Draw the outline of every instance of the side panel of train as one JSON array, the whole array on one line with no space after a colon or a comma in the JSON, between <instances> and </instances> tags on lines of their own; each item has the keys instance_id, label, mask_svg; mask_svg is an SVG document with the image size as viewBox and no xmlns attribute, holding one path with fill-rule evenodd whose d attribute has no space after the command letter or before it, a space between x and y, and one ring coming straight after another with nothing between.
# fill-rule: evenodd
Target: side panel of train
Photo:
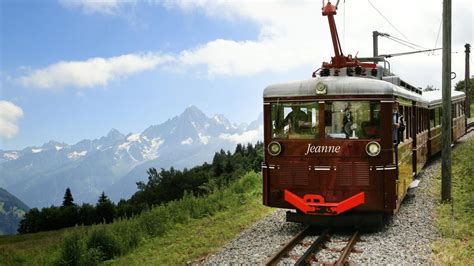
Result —
<instances>
[{"instance_id":1,"label":"side panel of train","mask_svg":"<svg viewBox=\"0 0 474 266\"><path fill-rule=\"evenodd\" d=\"M264 99L264 139L266 145L276 140L271 128L275 123L272 118L276 115L273 108L282 102L293 103L314 103L311 116L318 120L313 131L316 136L312 139L276 139L281 143L282 151L278 156L272 156L265 148L265 159L262 168L264 182L263 201L264 205L281 208L295 209L283 196L284 190L288 190L300 197L310 194L323 195L326 202L341 202L360 192L365 192L365 202L350 211L353 212L380 212L393 214L397 211L412 181L430 158L441 150L441 106L426 107L417 102L395 97L375 98L340 97L331 99L310 98ZM377 133L369 139L326 139L327 107L332 101L365 101L377 106L379 124L373 128ZM454 142L465 133L465 121L462 102L453 102L453 113L452 134ZM392 139L393 106L395 102L399 103L399 113L405 117L406 129L400 137L400 143L394 147ZM374 157L367 155L366 146L371 140L381 144L380 154ZM370 115L372 121L373 110L371 106ZM368 121L369 126L359 130L371 129Z\"/></svg>"},{"instance_id":2,"label":"side panel of train","mask_svg":"<svg viewBox=\"0 0 474 266\"><path fill-rule=\"evenodd\" d=\"M409 102L403 99L396 99L400 102L399 113L405 117L407 127L400 138L400 143L398 146L398 167L399 171L397 183L397 194L398 202L401 202L415 176L420 173L427 161L441 151L441 126L442 112L440 104L429 108L420 106L417 102ZM452 140L455 141L465 134L465 129L464 102L458 101L452 103Z\"/></svg>"},{"instance_id":3,"label":"side panel of train","mask_svg":"<svg viewBox=\"0 0 474 266\"><path fill-rule=\"evenodd\" d=\"M427 161L441 151L441 127L442 111L439 105L429 108L421 107L418 103L414 102L410 103L402 99L396 99L400 102L399 113L405 117L407 128L401 136L398 148L398 179L396 180L397 196L397 203L401 202L406 194L409 186L416 175L420 173ZM452 104L452 138L453 142L463 136L466 130L465 125L464 102L458 101Z\"/></svg>"}]
</instances>

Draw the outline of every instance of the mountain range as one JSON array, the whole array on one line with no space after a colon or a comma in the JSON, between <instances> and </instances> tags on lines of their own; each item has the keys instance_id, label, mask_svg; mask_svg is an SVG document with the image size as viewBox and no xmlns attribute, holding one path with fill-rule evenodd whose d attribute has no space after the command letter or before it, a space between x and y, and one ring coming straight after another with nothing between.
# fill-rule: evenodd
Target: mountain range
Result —
<instances>
[{"instance_id":1,"label":"mountain range","mask_svg":"<svg viewBox=\"0 0 474 266\"><path fill-rule=\"evenodd\" d=\"M0 235L6 235L15 234L19 225L19 222L23 219L25 214L29 209L24 203L4 189L0 187Z\"/></svg>"},{"instance_id":2,"label":"mountain range","mask_svg":"<svg viewBox=\"0 0 474 266\"><path fill-rule=\"evenodd\" d=\"M237 143L255 142L262 139L262 129L263 121L262 114L250 124L234 124L222 115L216 115L209 117L195 106L190 106L181 114L161 124L151 126L139 133L125 135L113 128L106 136L92 140L85 139L73 145L54 141L50 141L39 147L28 147L22 150L0 150L0 185L22 200L30 207L42 207L61 204L66 187L70 188L76 203L96 203L99 195L103 190L112 200L117 201L122 198L127 199L136 191L136 182L147 180L146 170L151 167L166 168L173 167L177 169L188 168L211 160L215 152L221 149L233 150Z\"/></svg>"}]
</instances>

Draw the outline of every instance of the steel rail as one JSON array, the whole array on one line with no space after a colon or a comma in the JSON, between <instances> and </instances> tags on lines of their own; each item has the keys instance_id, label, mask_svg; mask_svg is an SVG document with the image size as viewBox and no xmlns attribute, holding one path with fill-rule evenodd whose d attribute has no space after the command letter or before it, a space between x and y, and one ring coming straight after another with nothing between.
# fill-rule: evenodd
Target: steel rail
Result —
<instances>
[{"instance_id":1,"label":"steel rail","mask_svg":"<svg viewBox=\"0 0 474 266\"><path fill-rule=\"evenodd\" d=\"M339 266L341 266L345 264L353 248L359 237L359 233L357 230L352 236L347 244L344 249L339 258L335 263L334 265Z\"/></svg>"},{"instance_id":2,"label":"steel rail","mask_svg":"<svg viewBox=\"0 0 474 266\"><path fill-rule=\"evenodd\" d=\"M299 242L306 236L307 236L310 230L310 226L307 226L302 230L295 236L272 257L264 264L268 266L271 265L277 265L277 264L286 253L287 255L289 251Z\"/></svg>"},{"instance_id":3,"label":"steel rail","mask_svg":"<svg viewBox=\"0 0 474 266\"><path fill-rule=\"evenodd\" d=\"M474 127L474 121L469 122L467 123L467 127L466 131L469 131L470 129L470 128Z\"/></svg>"},{"instance_id":4,"label":"steel rail","mask_svg":"<svg viewBox=\"0 0 474 266\"><path fill-rule=\"evenodd\" d=\"M320 249L323 244L328 240L328 236L330 231L330 229L326 229L312 244L306 251L299 259L295 264L295 266L309 265L311 264L309 260L310 255L316 253L318 249Z\"/></svg>"}]
</instances>

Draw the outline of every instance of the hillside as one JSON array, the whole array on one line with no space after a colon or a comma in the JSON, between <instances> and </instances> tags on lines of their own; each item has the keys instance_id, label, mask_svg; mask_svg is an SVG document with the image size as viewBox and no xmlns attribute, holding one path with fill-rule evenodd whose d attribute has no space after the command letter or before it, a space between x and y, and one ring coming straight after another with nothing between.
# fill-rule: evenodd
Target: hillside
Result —
<instances>
[{"instance_id":1,"label":"hillside","mask_svg":"<svg viewBox=\"0 0 474 266\"><path fill-rule=\"evenodd\" d=\"M0 187L0 235L4 235L15 234L19 225L20 220L23 219L24 215L29 209L27 205L4 189Z\"/></svg>"},{"instance_id":2,"label":"hillside","mask_svg":"<svg viewBox=\"0 0 474 266\"><path fill-rule=\"evenodd\" d=\"M237 234L272 211L261 204L261 174L249 172L225 189L217 190L206 197L194 197L188 194L183 199L159 206L130 219L120 219L109 225L82 226L53 231L30 234L0 237L0 261L7 265L39 265L50 265L54 264L65 265L95 265L104 260L113 259L110 263L117 265L154 265L169 265L184 264L190 261L195 261L217 250Z\"/></svg>"}]
</instances>

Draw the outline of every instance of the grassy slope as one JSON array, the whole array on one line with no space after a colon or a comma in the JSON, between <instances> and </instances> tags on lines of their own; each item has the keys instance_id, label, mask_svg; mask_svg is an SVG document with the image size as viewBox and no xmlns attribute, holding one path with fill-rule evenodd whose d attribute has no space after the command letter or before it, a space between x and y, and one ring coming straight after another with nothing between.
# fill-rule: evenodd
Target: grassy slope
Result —
<instances>
[{"instance_id":1,"label":"grassy slope","mask_svg":"<svg viewBox=\"0 0 474 266\"><path fill-rule=\"evenodd\" d=\"M195 262L204 257L219 250L225 243L233 238L240 232L256 221L271 212L271 209L264 207L261 203L260 197L255 197L236 209L228 210L220 212L213 216L200 219L194 219L184 224L178 224L162 236L151 239L146 243L131 253L123 257L107 262L107 264L116 265L168 265L185 264L188 262Z\"/></svg>"},{"instance_id":2,"label":"grassy slope","mask_svg":"<svg viewBox=\"0 0 474 266\"><path fill-rule=\"evenodd\" d=\"M470 138L467 142L462 144L455 149L453 153L452 180L452 194L454 206L454 220L453 220L451 204L439 204L436 215L437 221L437 228L442 238L433 243L433 248L435 255L435 260L442 265L448 264L463 265L474 265L474 138ZM438 182L435 191L436 198L440 198L440 182ZM439 174L439 180L441 175Z\"/></svg>"},{"instance_id":3,"label":"grassy slope","mask_svg":"<svg viewBox=\"0 0 474 266\"><path fill-rule=\"evenodd\" d=\"M65 236L74 231L83 232L86 228L76 227L75 228L71 228L54 231L42 232L32 234L5 236L0 236L0 265L48 265L52 264L59 254L59 249Z\"/></svg>"},{"instance_id":4,"label":"grassy slope","mask_svg":"<svg viewBox=\"0 0 474 266\"><path fill-rule=\"evenodd\" d=\"M250 173L229 188L210 196L207 204L222 204L232 207L223 209L199 219L187 218L182 221L166 226L166 231L158 236L151 237L142 231L147 229L134 227L145 221L157 222L156 217L160 216L159 208L150 212L146 217L140 216L130 220L124 220L105 226L109 232L120 234L117 228L128 227L138 229L136 234L140 236L140 241L137 247L120 257L105 264L124 265L144 263L149 264L182 264L186 262L196 260L220 249L225 243L254 222L260 219L273 210L261 205L261 175L254 173ZM89 232L104 226L93 226L91 227L79 227L41 233L0 237L0 265L50 265L59 259L63 239L75 231L87 238ZM195 200L189 199L183 204L177 203L171 206L179 207L193 202L202 204L207 199ZM209 207L212 205L201 205L196 208Z\"/></svg>"}]
</instances>

